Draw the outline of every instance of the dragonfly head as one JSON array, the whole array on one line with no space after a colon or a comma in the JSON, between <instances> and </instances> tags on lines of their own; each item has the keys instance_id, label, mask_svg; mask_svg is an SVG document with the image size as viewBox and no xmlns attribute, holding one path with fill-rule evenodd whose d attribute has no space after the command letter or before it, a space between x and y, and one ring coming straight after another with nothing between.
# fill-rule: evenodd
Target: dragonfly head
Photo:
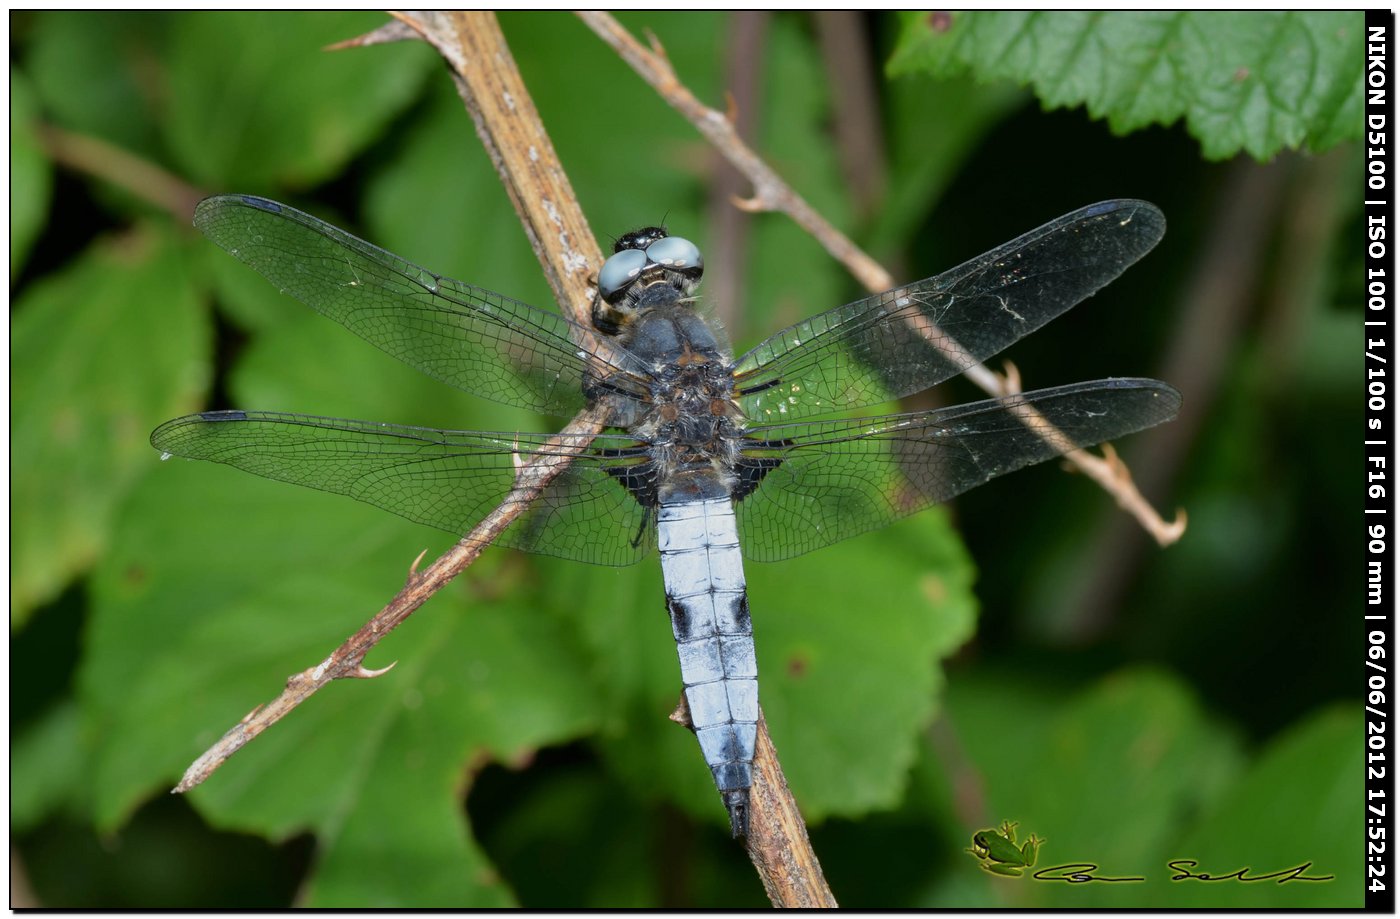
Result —
<instances>
[{"instance_id":1,"label":"dragonfly head","mask_svg":"<svg viewBox=\"0 0 1400 919\"><path fill-rule=\"evenodd\" d=\"M698 285L703 273L703 259L697 245L683 238L669 235L664 227L645 227L622 235L614 245L615 253L605 261L598 275L598 289L601 300L613 309L600 318L600 311L595 308L595 324L605 331L624 325L629 321L643 291L657 285L664 285L675 289L683 297L689 297Z\"/></svg>"}]
</instances>

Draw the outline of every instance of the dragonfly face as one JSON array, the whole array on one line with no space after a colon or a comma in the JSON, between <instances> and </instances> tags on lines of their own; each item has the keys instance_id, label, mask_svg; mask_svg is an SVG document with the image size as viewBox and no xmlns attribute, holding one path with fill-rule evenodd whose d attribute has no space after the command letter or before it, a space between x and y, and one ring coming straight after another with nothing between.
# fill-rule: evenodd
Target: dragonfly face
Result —
<instances>
[{"instance_id":1,"label":"dragonfly face","mask_svg":"<svg viewBox=\"0 0 1400 919\"><path fill-rule=\"evenodd\" d=\"M703 271L703 260L697 246L682 238L669 236L663 227L646 227L625 234L615 242L615 254L606 260L598 274L598 299L595 303L592 318L594 326L603 334L616 335L632 316L643 293L654 286L672 287L688 297L698 284Z\"/></svg>"},{"instance_id":2,"label":"dragonfly face","mask_svg":"<svg viewBox=\"0 0 1400 919\"><path fill-rule=\"evenodd\" d=\"M1106 285L1156 244L1166 228L1160 211L1143 201L1108 201L1077 210L943 274L830 310L775 334L735 360L692 305L704 263L696 246L655 226L626 234L601 269L591 331L562 317L428 271L292 208L248 195L201 201L194 222L208 237L290 294L384 350L439 380L486 398L547 413L570 415L589 404L605 407L613 430L597 436L497 542L524 550L606 565L629 565L655 550L660 555L685 692L698 739L738 834L745 833L757 714L757 672L740 556L767 562L795 556L873 529L1019 468L1161 423L1176 415L1181 396L1164 382L1128 378L1086 382L926 412L823 421L823 417L922 391L999 352ZM163 453L224 463L264 476L346 495L461 536L508 495L521 456L564 452L544 434L444 430L281 413L204 412L172 420L153 431L152 444Z\"/></svg>"}]
</instances>

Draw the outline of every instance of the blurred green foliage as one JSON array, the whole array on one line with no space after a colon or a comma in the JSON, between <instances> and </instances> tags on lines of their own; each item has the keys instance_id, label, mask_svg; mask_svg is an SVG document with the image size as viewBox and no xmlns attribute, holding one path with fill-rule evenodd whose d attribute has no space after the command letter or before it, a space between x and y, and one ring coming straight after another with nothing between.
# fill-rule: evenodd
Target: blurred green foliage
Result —
<instances>
[{"instance_id":1,"label":"blurred green foliage","mask_svg":"<svg viewBox=\"0 0 1400 919\"><path fill-rule=\"evenodd\" d=\"M396 590L412 557L451 539L365 506L196 463L159 463L145 436L166 417L203 408L286 410L446 427L545 430L555 424L445 390L283 297L158 205L142 171L94 172L53 152L45 128L104 142L206 193L245 192L286 200L428 267L545 307L550 299L532 253L439 60L415 42L328 53L323 46L376 28L378 13L46 13L12 17L12 833L37 900L55 908L453 905L761 907L765 902L690 735L666 720L679 686L656 565L607 570L493 551L377 648L367 665L400 664L382 680L333 685L246 748L187 799L163 796L193 758L290 675L319 661ZM1157 202L1173 223L1164 245L1106 291L1011 351L1031 386L1158 372L1169 350L1198 403L1152 499L1193 515L1183 543L1161 552L1123 520L1100 490L1043 466L884 531L749 573L767 721L836 896L846 906L1358 906L1360 825L1361 723L1354 705L1360 581L1335 576L1353 562L1358 501L1340 483L1359 463L1359 267L1333 245L1357 218L1359 158L1346 146L1322 160L1284 159L1281 199L1314 234L1291 260L1285 221L1225 343L1185 339L1188 281L1240 164L1207 165L1197 156L1334 145L1351 127L1318 117L1359 93L1359 52L1339 53L1333 19L1199 13L1174 22L1185 35L1249 32L1310 40L1318 80L1298 122L1219 124L1192 115L1200 100L1240 90L1186 52L1150 99L1112 81L1171 29L1149 16L1039 14L1022 31L1093 39L1094 63L1042 40L1030 56L992 54L1007 21L958 16L939 51L924 19L864 16L877 67L895 51L904 77L870 74L883 148L883 196L862 220L838 152L829 68L811 16L625 15L629 28L654 30L692 91L722 106L736 28L763 29L755 92L743 95L758 149L814 204L905 277L926 277L1086 202L1129 194ZM747 217L738 230L711 225L717 159L699 137L572 16L521 13L502 24L583 206L600 236L663 219L711 253L726 232L743 234L738 281L739 303L718 305L738 346L859 293L812 241L780 216ZM963 850L973 832L1009 818L1046 840L1038 866L1088 860L1143 884L1073 885L988 877ZM1168 881L1171 858L1194 858L1212 872L1281 870L1308 861L1334 881L1283 885ZM1119 130L1187 115L1187 126L1116 137L1080 110L1044 113L1005 79L1028 82L1047 106L1084 104ZM1142 435L1141 459L1172 438L1170 427ZM1251 93L1277 75L1247 62ZM1043 73L1078 74L1050 92ZM955 382L947 401L977 397Z\"/></svg>"}]
</instances>

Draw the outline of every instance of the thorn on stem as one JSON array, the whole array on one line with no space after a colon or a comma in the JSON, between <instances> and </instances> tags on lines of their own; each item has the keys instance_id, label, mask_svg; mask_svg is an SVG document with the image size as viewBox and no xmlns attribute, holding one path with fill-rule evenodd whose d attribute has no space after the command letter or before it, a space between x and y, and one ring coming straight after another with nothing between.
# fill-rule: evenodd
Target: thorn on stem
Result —
<instances>
[{"instance_id":1,"label":"thorn on stem","mask_svg":"<svg viewBox=\"0 0 1400 919\"><path fill-rule=\"evenodd\" d=\"M1168 524L1157 536L1159 544L1165 547L1174 543L1180 539L1187 528L1188 516L1184 508L1178 508L1172 523Z\"/></svg>"},{"instance_id":2,"label":"thorn on stem","mask_svg":"<svg viewBox=\"0 0 1400 919\"><path fill-rule=\"evenodd\" d=\"M682 692L680 696L676 707L668 717L673 722L693 731L694 729L686 695Z\"/></svg>"},{"instance_id":3,"label":"thorn on stem","mask_svg":"<svg viewBox=\"0 0 1400 919\"><path fill-rule=\"evenodd\" d=\"M1000 387L1003 395L1014 395L1022 393L1022 379L1018 368L1012 361L1008 360L1004 362L1004 370L1000 378Z\"/></svg>"},{"instance_id":4,"label":"thorn on stem","mask_svg":"<svg viewBox=\"0 0 1400 919\"><path fill-rule=\"evenodd\" d=\"M748 198L742 198L738 196L731 196L731 203L737 208L748 213L760 213L770 209L764 198L760 194L756 194Z\"/></svg>"},{"instance_id":5,"label":"thorn on stem","mask_svg":"<svg viewBox=\"0 0 1400 919\"><path fill-rule=\"evenodd\" d=\"M365 668L362 663L351 673L347 676L358 679L372 679L386 674L396 666L397 660L382 668L376 669L371 669Z\"/></svg>"},{"instance_id":6,"label":"thorn on stem","mask_svg":"<svg viewBox=\"0 0 1400 919\"><path fill-rule=\"evenodd\" d=\"M724 116L731 127L737 130L738 110L738 104L736 99L732 92L726 89L725 93L726 103L726 110Z\"/></svg>"},{"instance_id":7,"label":"thorn on stem","mask_svg":"<svg viewBox=\"0 0 1400 919\"><path fill-rule=\"evenodd\" d=\"M650 29L643 29L652 52L657 56L668 70L671 68L668 56L665 49L658 36Z\"/></svg>"},{"instance_id":8,"label":"thorn on stem","mask_svg":"<svg viewBox=\"0 0 1400 919\"><path fill-rule=\"evenodd\" d=\"M1115 480L1125 483L1131 483L1130 472L1111 443L1105 443L1099 446L1103 454L1104 460Z\"/></svg>"},{"instance_id":9,"label":"thorn on stem","mask_svg":"<svg viewBox=\"0 0 1400 919\"><path fill-rule=\"evenodd\" d=\"M385 43L410 40L423 40L423 36L400 20L391 20L378 28L362 35L324 46L323 51L337 51Z\"/></svg>"},{"instance_id":10,"label":"thorn on stem","mask_svg":"<svg viewBox=\"0 0 1400 919\"><path fill-rule=\"evenodd\" d=\"M428 550L426 547L418 555L411 564L409 570L406 580L406 585L411 586L417 578L419 567Z\"/></svg>"}]
</instances>

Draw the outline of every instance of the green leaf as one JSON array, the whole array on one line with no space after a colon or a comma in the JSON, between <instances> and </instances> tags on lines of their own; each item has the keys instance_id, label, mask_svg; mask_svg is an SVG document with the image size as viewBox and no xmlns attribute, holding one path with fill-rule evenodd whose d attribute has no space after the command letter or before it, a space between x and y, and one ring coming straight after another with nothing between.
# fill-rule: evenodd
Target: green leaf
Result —
<instances>
[{"instance_id":1,"label":"green leaf","mask_svg":"<svg viewBox=\"0 0 1400 919\"><path fill-rule=\"evenodd\" d=\"M25 833L59 809L82 812L86 799L83 792L86 787L83 767L86 757L79 754L85 749L81 733L81 720L78 706L66 701L48 712L16 736L11 759L11 833Z\"/></svg>"},{"instance_id":2,"label":"green leaf","mask_svg":"<svg viewBox=\"0 0 1400 919\"><path fill-rule=\"evenodd\" d=\"M451 542L372 508L202 464L173 461L134 494L131 514L94 584L95 611L80 682L83 704L97 747L91 773L99 825L110 830L145 796L170 783L191 759L254 706L275 696L287 675L314 665L391 596L420 547L439 551ZM317 905L502 905L509 897L469 836L460 812L466 762L517 761L540 745L575 737L591 727L592 693L567 633L497 572L487 593L480 575L440 594L372 653L366 666L400 665L381 679L333 684L238 753L191 797L212 824L282 838L306 830L318 835L321 855L307 895Z\"/></svg>"},{"instance_id":3,"label":"green leaf","mask_svg":"<svg viewBox=\"0 0 1400 919\"><path fill-rule=\"evenodd\" d=\"M1301 720L1273 740L1207 818L1175 846L1172 856L1199 862L1185 870L1224 876L1247 866L1252 877L1312 864L1303 874L1312 877L1334 876L1331 881L1266 881L1250 883L1179 881L1180 895L1174 906L1185 909L1204 906L1215 909L1356 909L1363 906L1364 881L1356 831L1366 825L1358 779L1363 775L1364 727L1359 709L1332 707Z\"/></svg>"},{"instance_id":4,"label":"green leaf","mask_svg":"<svg viewBox=\"0 0 1400 919\"><path fill-rule=\"evenodd\" d=\"M935 508L898 525L838 547L774 565L748 565L761 674L760 691L768 724L789 782L809 823L830 816L851 817L895 807L904 795L908 775L925 731L937 712L944 680L940 661L961 647L974 633L976 602L972 593L973 567L946 511Z\"/></svg>"},{"instance_id":5,"label":"green leaf","mask_svg":"<svg viewBox=\"0 0 1400 919\"><path fill-rule=\"evenodd\" d=\"M1168 125L1183 117L1207 158L1222 159L1243 150L1262 161L1285 149L1307 148L1318 153L1342 141L1360 138L1364 61L1359 52L1364 20L1360 12L1185 12L1141 11L1137 12L970 12L947 15L906 14L899 44L889 64L890 73L926 72L943 77L971 70L980 80L1011 80L1031 86L1047 108L1085 105L1091 118L1107 118L1114 132L1125 133L1150 124Z\"/></svg>"},{"instance_id":6,"label":"green leaf","mask_svg":"<svg viewBox=\"0 0 1400 919\"><path fill-rule=\"evenodd\" d=\"M211 336L208 320L191 285L181 250L163 233L144 228L123 239L102 241L55 275L29 288L20 298L12 326L11 356L14 379L12 518L16 538L12 548L12 622L20 622L38 604L54 597L74 576L89 567L107 547L114 510L133 482L148 468L152 457L147 434L162 419L193 407L206 386L210 370L205 352Z\"/></svg>"},{"instance_id":7,"label":"green leaf","mask_svg":"<svg viewBox=\"0 0 1400 919\"><path fill-rule=\"evenodd\" d=\"M169 117L160 122L179 168L210 189L257 191L276 185L306 187L336 175L355 153L385 130L390 120L411 102L436 60L429 49L413 41L344 51L325 51L325 45L373 30L384 22L382 14L360 13L213 12L180 16L173 21L168 80L181 90L171 96Z\"/></svg>"},{"instance_id":8,"label":"green leaf","mask_svg":"<svg viewBox=\"0 0 1400 919\"><path fill-rule=\"evenodd\" d=\"M155 126L160 118L163 80L150 78L160 73L167 33L176 14L145 12L138 14L121 11L82 10L37 13L25 62L49 120L70 130L100 137L130 152L148 156L158 156L161 147Z\"/></svg>"},{"instance_id":9,"label":"green leaf","mask_svg":"<svg viewBox=\"0 0 1400 919\"><path fill-rule=\"evenodd\" d=\"M46 222L52 185L52 168L40 144L37 132L39 113L33 90L24 74L13 66L10 71L11 139L10 182L11 277L16 276Z\"/></svg>"}]
</instances>

